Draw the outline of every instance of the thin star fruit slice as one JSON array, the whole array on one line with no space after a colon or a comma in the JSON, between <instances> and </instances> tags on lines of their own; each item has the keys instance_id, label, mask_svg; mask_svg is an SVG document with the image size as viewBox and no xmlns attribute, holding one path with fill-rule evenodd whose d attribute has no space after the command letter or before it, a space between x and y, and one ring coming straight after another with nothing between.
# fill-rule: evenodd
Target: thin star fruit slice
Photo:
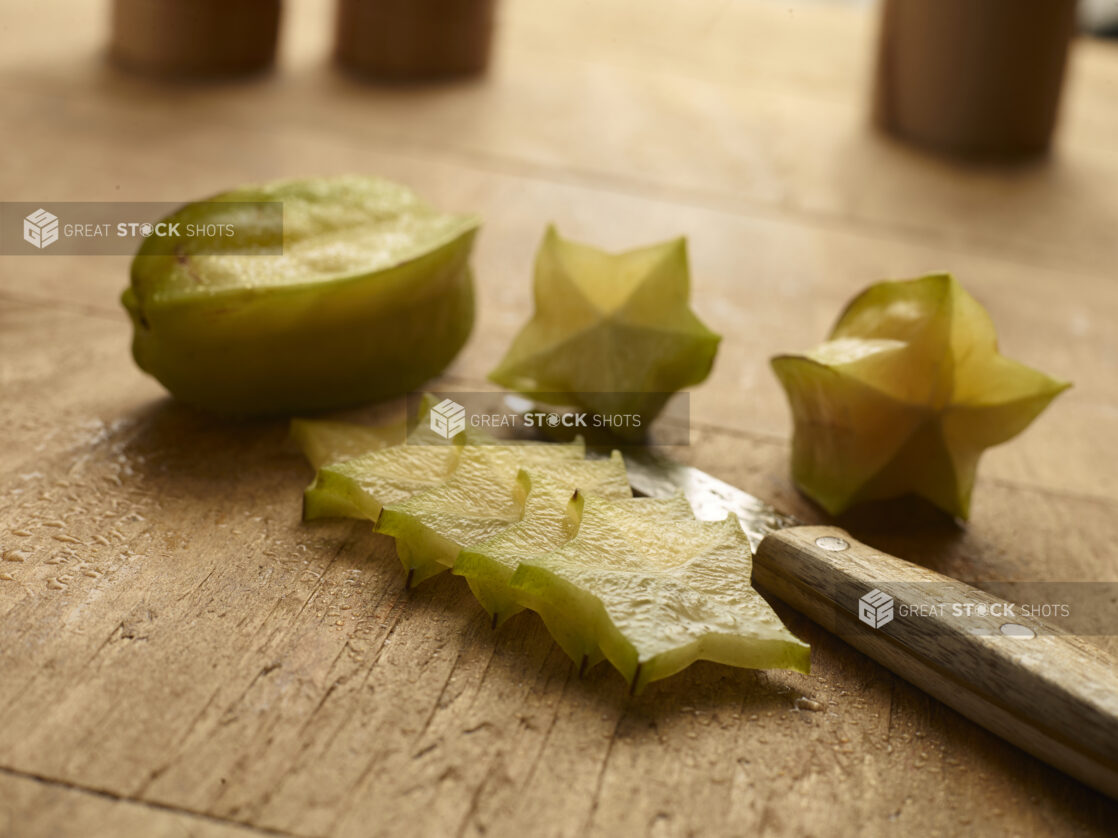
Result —
<instances>
[{"instance_id":1,"label":"thin star fruit slice","mask_svg":"<svg viewBox=\"0 0 1118 838\"><path fill-rule=\"evenodd\" d=\"M489 378L503 386L535 397L552 398L565 393L582 408L604 415L628 414L640 417L638 433L643 434L674 391L702 382L710 372L720 337L705 326L689 307L690 281L685 238L616 254L561 238L553 226L547 230L536 259L534 282L535 311Z\"/></svg>"},{"instance_id":2,"label":"thin star fruit slice","mask_svg":"<svg viewBox=\"0 0 1118 838\"><path fill-rule=\"evenodd\" d=\"M304 491L304 521L325 517L348 517L376 521L384 505L401 502L418 493L439 485L447 480L457 467L463 447L468 444L466 434L461 434L448 444L427 428L421 427L413 432L411 441L320 468L313 483Z\"/></svg>"},{"instance_id":3,"label":"thin star fruit slice","mask_svg":"<svg viewBox=\"0 0 1118 838\"><path fill-rule=\"evenodd\" d=\"M408 585L414 585L453 566L461 547L487 540L521 518L527 489L517 478L521 465L556 466L565 461L574 469L596 467L585 462L585 445L580 438L568 444L541 443L470 445L463 447L452 475L440 484L397 503L385 504L377 521L377 531L395 537L397 554L408 575Z\"/></svg>"},{"instance_id":4,"label":"thin star fruit slice","mask_svg":"<svg viewBox=\"0 0 1118 838\"><path fill-rule=\"evenodd\" d=\"M379 426L373 426L329 420L292 419L290 430L291 437L297 443L312 467L316 469L404 442L406 423L401 421Z\"/></svg>"},{"instance_id":5,"label":"thin star fruit slice","mask_svg":"<svg viewBox=\"0 0 1118 838\"><path fill-rule=\"evenodd\" d=\"M304 521L327 517L346 517L376 521L384 505L403 501L417 493L438 485L448 479L457 466L462 445L418 445L402 444L322 467L312 484L304 492Z\"/></svg>"},{"instance_id":6,"label":"thin star fruit slice","mask_svg":"<svg viewBox=\"0 0 1118 838\"><path fill-rule=\"evenodd\" d=\"M444 481L457 465L459 448L468 441L487 442L492 438L480 431L468 430L448 444L428 427L425 420L437 397L425 393L419 404L416 427L411 433L411 443L386 444L406 436L406 424L401 422L370 426L328 421L293 420L292 433L312 465L318 468L314 479L304 492L304 520L332 517L350 517L375 521L385 500L398 501ZM365 454L350 456L364 448Z\"/></svg>"},{"instance_id":7,"label":"thin star fruit slice","mask_svg":"<svg viewBox=\"0 0 1118 838\"><path fill-rule=\"evenodd\" d=\"M462 551L455 563L454 572L466 577L472 591L490 615L495 627L522 610L531 607L540 615L553 637L579 667L580 675L603 659L602 653L592 642L584 643L577 639L584 636L586 626L569 625L579 617L576 612L566 612L556 603L544 602L510 585L516 570L522 562L532 564L533 558L559 548L577 534L585 501L591 490L570 492L569 486L555 483L537 471L521 472L529 478L530 490L522 520L494 538ZM672 496L663 498L618 498L615 503L629 508L647 527L658 527L665 521L694 521L693 510L681 491Z\"/></svg>"},{"instance_id":8,"label":"thin star fruit slice","mask_svg":"<svg viewBox=\"0 0 1118 838\"><path fill-rule=\"evenodd\" d=\"M553 571L556 561L555 554L567 555L573 538L554 550L521 556L507 584L515 601L538 614L557 643L579 667L580 674L603 657L599 642L601 630L597 605L592 594ZM648 568L649 560L626 546L621 530L644 534L662 531L668 521L695 522L694 512L681 491L667 498L637 498L611 503L602 499L584 496L574 499L579 528L584 543L603 545L602 550L587 550L585 562L608 568L618 565L629 569ZM622 519L622 523L611 529L607 523L612 516ZM572 545L576 552L580 545Z\"/></svg>"},{"instance_id":9,"label":"thin star fruit slice","mask_svg":"<svg viewBox=\"0 0 1118 838\"><path fill-rule=\"evenodd\" d=\"M469 257L479 223L477 217L436 212L405 187L376 177L348 176L284 181L242 187L186 206L164 219L178 234L148 236L132 263L130 284L121 298L133 321L133 354L137 364L181 400L219 413L270 414L348 407L406 393L445 369L464 344L473 325L474 299ZM220 230L211 238L188 234L191 228ZM266 204L282 204L282 213L267 211Z\"/></svg>"},{"instance_id":10,"label":"thin star fruit slice","mask_svg":"<svg viewBox=\"0 0 1118 838\"><path fill-rule=\"evenodd\" d=\"M379 425L369 425L329 420L313 420L296 418L291 421L290 430L291 436L314 469L353 458L405 442L409 425L406 418ZM424 393L419 402L415 424L423 423L427 418L431 409L440 400L432 393Z\"/></svg>"},{"instance_id":11,"label":"thin star fruit slice","mask_svg":"<svg viewBox=\"0 0 1118 838\"><path fill-rule=\"evenodd\" d=\"M747 538L734 515L721 522L662 520L654 529L636 506L588 496L584 506L578 535L558 550L522 561L510 582L525 603L540 614L557 641L574 660L592 659L598 648L638 692L649 682L670 676L699 659L748 668L809 670L809 647L789 632L762 597L750 586L751 556Z\"/></svg>"},{"instance_id":12,"label":"thin star fruit slice","mask_svg":"<svg viewBox=\"0 0 1118 838\"><path fill-rule=\"evenodd\" d=\"M794 422L792 473L797 485L829 512L837 515L857 503L914 493L964 520L969 514L978 461L985 448L1005 442L1026 428L1058 394L1071 385L999 355L994 326L987 312L953 277L942 273L913 280L882 282L870 287L848 304L827 341L808 353L775 357L771 364L788 397Z\"/></svg>"},{"instance_id":13,"label":"thin star fruit slice","mask_svg":"<svg viewBox=\"0 0 1118 838\"><path fill-rule=\"evenodd\" d=\"M522 609L507 584L521 558L552 550L569 540L577 531L584 495L593 494L618 500L632 497L623 459L618 451L614 451L608 460L562 463L547 467L520 470L517 481L526 496L520 518L496 535L464 547L455 560L452 572L465 578L476 598L491 617L495 628Z\"/></svg>"}]
</instances>

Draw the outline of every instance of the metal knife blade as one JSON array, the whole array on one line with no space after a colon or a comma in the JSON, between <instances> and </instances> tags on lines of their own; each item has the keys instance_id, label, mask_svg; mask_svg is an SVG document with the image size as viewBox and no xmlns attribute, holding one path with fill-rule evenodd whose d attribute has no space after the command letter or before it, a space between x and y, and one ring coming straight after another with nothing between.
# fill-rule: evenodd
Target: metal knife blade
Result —
<instances>
[{"instance_id":1,"label":"metal knife blade","mask_svg":"<svg viewBox=\"0 0 1118 838\"><path fill-rule=\"evenodd\" d=\"M784 514L752 495L698 469L677 463L647 448L625 450L624 457L632 488L640 494L651 497L664 497L682 491L700 520L722 520L730 512L735 513L748 537L752 551L757 550L763 538L771 532L801 524L794 517Z\"/></svg>"}]
</instances>

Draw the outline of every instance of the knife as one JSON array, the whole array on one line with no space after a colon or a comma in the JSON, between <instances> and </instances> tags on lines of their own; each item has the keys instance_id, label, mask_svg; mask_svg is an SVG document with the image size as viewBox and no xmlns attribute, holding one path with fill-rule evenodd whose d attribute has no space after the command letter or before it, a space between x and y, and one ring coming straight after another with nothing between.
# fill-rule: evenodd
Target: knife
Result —
<instances>
[{"instance_id":1,"label":"knife","mask_svg":"<svg viewBox=\"0 0 1118 838\"><path fill-rule=\"evenodd\" d=\"M1118 661L1100 649L1040 619L1020 613L1011 603L957 580L881 552L853 539L847 532L833 526L805 526L749 494L702 471L670 461L644 448L624 452L631 485L640 494L655 497L683 491L700 520L722 520L730 511L737 515L754 551L752 579L757 588L780 599L914 685L990 731L1109 796L1118 799Z\"/></svg>"}]
</instances>

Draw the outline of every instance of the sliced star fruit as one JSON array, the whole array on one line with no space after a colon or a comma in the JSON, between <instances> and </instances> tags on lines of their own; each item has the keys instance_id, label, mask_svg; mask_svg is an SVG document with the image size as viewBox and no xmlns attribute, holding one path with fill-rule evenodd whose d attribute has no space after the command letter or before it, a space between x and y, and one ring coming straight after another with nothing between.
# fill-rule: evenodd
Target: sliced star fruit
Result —
<instances>
[{"instance_id":1,"label":"sliced star fruit","mask_svg":"<svg viewBox=\"0 0 1118 838\"><path fill-rule=\"evenodd\" d=\"M290 426L290 434L313 468L317 469L406 442L409 428L413 430L426 421L432 408L438 401L437 397L426 392L420 399L415 422L409 424L406 417L379 425L371 425L331 420L292 419ZM436 441L436 436L429 435L424 441L431 442Z\"/></svg>"},{"instance_id":2,"label":"sliced star fruit","mask_svg":"<svg viewBox=\"0 0 1118 838\"><path fill-rule=\"evenodd\" d=\"M441 484L399 502L385 503L377 522L377 531L395 537L397 553L408 576L409 585L414 585L453 566L462 547L483 541L501 532L521 517L528 487L517 479L522 465L555 466L554 476L562 475L561 465L565 465L571 474L591 475L600 464L584 461L585 449L582 439L567 444L531 443L508 445L467 445L462 448L454 472Z\"/></svg>"},{"instance_id":3,"label":"sliced star fruit","mask_svg":"<svg viewBox=\"0 0 1118 838\"><path fill-rule=\"evenodd\" d=\"M985 448L1007 441L1025 429L1057 395L1071 385L999 355L994 325L983 307L950 275L942 274L904 281L883 282L873 285L848 304L827 341L808 353L775 357L771 364L788 397L794 421L792 472L798 487L833 515L859 503L913 493L960 518L968 518L978 461Z\"/></svg>"},{"instance_id":4,"label":"sliced star fruit","mask_svg":"<svg viewBox=\"0 0 1118 838\"><path fill-rule=\"evenodd\" d=\"M367 517L371 512L373 521L380 507L370 502L365 490L371 487L379 468L382 476L406 474L409 458L402 454L392 454L355 466L336 469L324 474L322 468L369 455L382 449L402 444L407 438L408 424L405 419L380 425L369 425L329 420L292 419L289 432L317 473L304 493L304 519L309 520L324 517ZM436 479L457 462L454 452L428 452L429 458L417 472L416 477L422 480L428 466ZM419 402L416 423L417 427L423 425L432 407L439 399L426 392ZM412 430L417 442L437 443L440 439L428 431ZM366 480L365 489L361 483L364 475Z\"/></svg>"},{"instance_id":5,"label":"sliced star fruit","mask_svg":"<svg viewBox=\"0 0 1118 838\"><path fill-rule=\"evenodd\" d=\"M561 238L553 226L548 228L536 259L534 283L535 312L489 377L502 386L544 400L566 395L569 402L604 416L638 416L639 427L618 429L621 434L643 435L674 391L702 382L710 372L720 337L705 326L689 307L689 268L684 238L617 254Z\"/></svg>"},{"instance_id":6,"label":"sliced star fruit","mask_svg":"<svg viewBox=\"0 0 1118 838\"><path fill-rule=\"evenodd\" d=\"M632 498L620 455L602 461L584 461L583 443L501 446L469 429L448 445L421 423L407 442L338 461L366 440L379 447L389 429L309 422L300 424L309 455L324 463L307 495L308 516L327 513L380 521L380 530L396 536L398 553L414 582L452 565L469 583L492 616L503 618L526 606L537 611L561 647L584 669L607 656L637 690L700 659L760 668L779 667L807 670L807 647L787 633L751 587L749 545L734 518L719 525L696 522L683 494L661 499Z\"/></svg>"},{"instance_id":7,"label":"sliced star fruit","mask_svg":"<svg viewBox=\"0 0 1118 838\"><path fill-rule=\"evenodd\" d=\"M184 402L219 412L245 414L285 413L352 406L405 393L442 371L456 355L472 330L473 288L468 260L478 225L476 217L435 212L405 187L374 177L347 177L283 181L243 187L185 207L163 220L178 224L183 236L149 236L132 263L131 284L121 297L134 325L133 352L137 364ZM237 231L233 238L184 235L204 225L209 229ZM253 202L282 202L283 214L260 210Z\"/></svg>"},{"instance_id":8,"label":"sliced star fruit","mask_svg":"<svg viewBox=\"0 0 1118 838\"><path fill-rule=\"evenodd\" d=\"M531 565L534 558L557 549L577 535L587 494L578 491L568 496L560 521L553 505L539 498L536 507L528 504L522 520L509 529L523 528L506 539L504 533L460 553L454 569L455 574L466 576L472 590L491 617L494 627L526 608L532 608L538 613L556 641L579 667L580 676L605 658L599 647L579 641L584 627L579 625L580 611L564 611L562 601L554 602L533 595L530 589L521 590L512 586L512 578L522 562ZM680 491L673 496L662 498L620 498L615 503L630 508L649 527L659 526L665 521L688 521L694 519L693 509ZM541 485L547 480L537 473L531 483L557 502L566 491L565 485L559 492Z\"/></svg>"},{"instance_id":9,"label":"sliced star fruit","mask_svg":"<svg viewBox=\"0 0 1118 838\"><path fill-rule=\"evenodd\" d=\"M623 519L620 528L646 534L657 531L668 522L695 522L694 512L681 491L667 498L635 498L610 504L601 499L583 496L574 499L580 530L554 549L520 556L507 583L511 597L523 607L531 609L538 614L557 643L579 667L580 674L603 657L599 641L601 632L595 600L590 592L552 572L555 561L554 554L568 547L579 551L579 546L570 543L581 532L587 541L598 541L609 545L603 549L606 559L602 567L610 567L615 560L625 567L649 567L648 557L633 558L633 552L624 546L624 536L617 538L603 526L603 518L615 514ZM586 531L581 530L589 501L590 518L586 520ZM587 553L587 562L593 564L598 559Z\"/></svg>"},{"instance_id":10,"label":"sliced star fruit","mask_svg":"<svg viewBox=\"0 0 1118 838\"><path fill-rule=\"evenodd\" d=\"M508 583L521 558L552 550L569 540L577 532L583 499L587 493L614 499L630 498L632 494L623 460L619 452L614 451L608 460L558 464L549 468L521 469L517 477L518 489L526 495L519 518L492 537L465 545L454 561L453 572L465 578L479 602L491 617L495 628L522 609L509 588Z\"/></svg>"},{"instance_id":11,"label":"sliced star fruit","mask_svg":"<svg viewBox=\"0 0 1118 838\"><path fill-rule=\"evenodd\" d=\"M411 433L411 441L325 466L319 469L313 482L304 492L304 521L325 517L349 517L377 521L384 505L401 502L418 493L439 485L446 481L458 466L462 450L467 444L467 434L460 434L448 444L422 423Z\"/></svg>"},{"instance_id":12,"label":"sliced star fruit","mask_svg":"<svg viewBox=\"0 0 1118 838\"><path fill-rule=\"evenodd\" d=\"M700 659L741 667L809 671L809 648L786 629L766 601L750 586L751 554L747 538L734 515L718 523L693 520L659 520L654 528L649 526L648 509L637 504L586 497L577 536L557 550L522 560L509 583L524 604L538 612L559 645L576 661L591 661L600 650L638 693L647 683L669 676Z\"/></svg>"},{"instance_id":13,"label":"sliced star fruit","mask_svg":"<svg viewBox=\"0 0 1118 838\"><path fill-rule=\"evenodd\" d=\"M311 465L316 469L404 442L406 426L403 421L377 426L373 426L329 420L293 419L290 426L291 437L297 443Z\"/></svg>"}]
</instances>

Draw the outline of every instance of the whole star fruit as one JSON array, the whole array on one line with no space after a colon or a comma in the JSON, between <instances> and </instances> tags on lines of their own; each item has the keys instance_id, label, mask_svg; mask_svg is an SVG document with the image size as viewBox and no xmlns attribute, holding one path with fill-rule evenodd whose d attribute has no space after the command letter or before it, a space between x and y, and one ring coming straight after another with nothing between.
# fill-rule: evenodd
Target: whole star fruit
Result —
<instances>
[{"instance_id":1,"label":"whole star fruit","mask_svg":"<svg viewBox=\"0 0 1118 838\"><path fill-rule=\"evenodd\" d=\"M562 238L550 225L537 254L534 277L535 312L489 377L497 384L530 396L551 400L566 395L568 402L603 416L631 416L638 425L617 428L620 436L642 437L674 392L702 382L711 370L720 338L701 322L689 306L690 280L686 241L682 238L621 253L612 253Z\"/></svg>"},{"instance_id":2,"label":"whole star fruit","mask_svg":"<svg viewBox=\"0 0 1118 838\"><path fill-rule=\"evenodd\" d=\"M847 305L826 342L805 354L775 356L771 364L787 395L793 416L792 475L799 488L833 515L862 502L916 493L953 516L968 518L979 457L986 448L1007 441L1025 429L1068 384L998 354L995 328L987 312L950 274L939 274L908 280L881 282L869 287Z\"/></svg>"},{"instance_id":3,"label":"whole star fruit","mask_svg":"<svg viewBox=\"0 0 1118 838\"><path fill-rule=\"evenodd\" d=\"M132 263L130 284L121 297L134 326L133 353L136 363L182 401L217 412L239 414L277 414L345 407L379 400L410 391L448 366L465 342L473 325L474 297L469 257L479 221L473 216L436 213L407 188L375 177L348 176L275 182L235 189L178 210L164 221L179 222L180 235L148 236ZM244 231L240 237L184 235L192 228ZM282 203L283 213L264 213L262 204Z\"/></svg>"},{"instance_id":4,"label":"whole star fruit","mask_svg":"<svg viewBox=\"0 0 1118 838\"><path fill-rule=\"evenodd\" d=\"M719 522L664 519L651 507L587 496L577 536L555 551L523 559L509 582L523 603L539 613L555 639L573 660L593 660L599 650L629 682L636 693L648 683L672 675L699 659L748 668L810 670L810 648L787 630L768 604L750 585L752 557L748 541L734 514Z\"/></svg>"}]
</instances>

